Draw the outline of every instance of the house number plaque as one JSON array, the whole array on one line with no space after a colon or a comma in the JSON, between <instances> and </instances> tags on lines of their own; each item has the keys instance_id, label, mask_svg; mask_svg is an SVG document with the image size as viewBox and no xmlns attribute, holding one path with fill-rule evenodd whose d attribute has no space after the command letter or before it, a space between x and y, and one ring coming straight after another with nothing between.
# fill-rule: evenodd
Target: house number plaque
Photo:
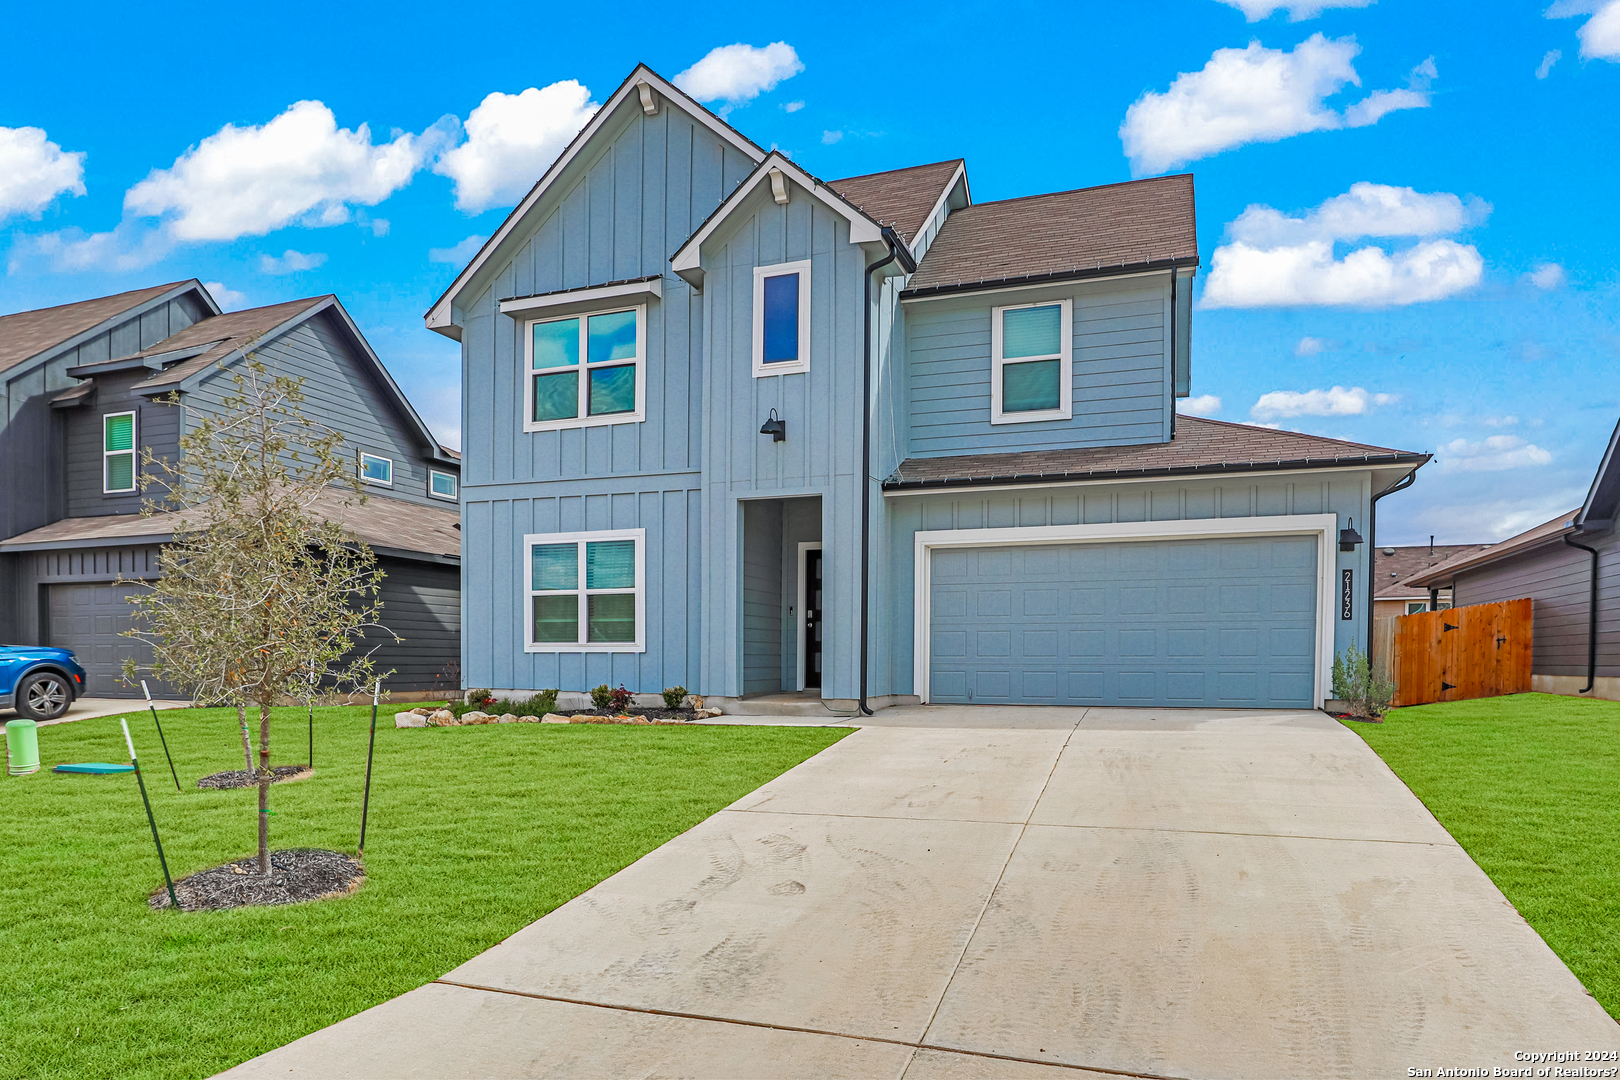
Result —
<instances>
[{"instance_id":1,"label":"house number plaque","mask_svg":"<svg viewBox=\"0 0 1620 1080\"><path fill-rule=\"evenodd\" d=\"M1341 620L1351 620L1353 616L1353 570L1349 569L1342 570L1341 593Z\"/></svg>"}]
</instances>

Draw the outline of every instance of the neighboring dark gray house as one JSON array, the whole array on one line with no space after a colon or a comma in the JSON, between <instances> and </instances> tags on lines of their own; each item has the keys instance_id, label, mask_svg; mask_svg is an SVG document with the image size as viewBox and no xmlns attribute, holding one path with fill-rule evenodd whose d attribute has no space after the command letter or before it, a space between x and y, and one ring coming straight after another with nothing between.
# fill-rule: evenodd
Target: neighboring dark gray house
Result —
<instances>
[{"instance_id":1,"label":"neighboring dark gray house","mask_svg":"<svg viewBox=\"0 0 1620 1080\"><path fill-rule=\"evenodd\" d=\"M365 505L332 510L377 551L385 573L383 622L406 641L381 645L376 654L395 691L431 691L442 673L453 683L459 655L459 455L438 445L336 298L330 295L224 314L200 283L193 279L62 306L0 317L0 642L71 647L89 674L88 693L100 696L139 696L117 677L125 656L145 660L141 646L119 634L130 626L129 586L116 581L156 577L159 547L173 531L173 515L140 518L139 472L142 449L173 461L186 415L207 412L234 388L230 369L250 350L273 370L305 379L307 414L345 433L348 452L371 497ZM173 391L181 393L185 410L157 400Z\"/></svg>"},{"instance_id":2,"label":"neighboring dark gray house","mask_svg":"<svg viewBox=\"0 0 1620 1080\"><path fill-rule=\"evenodd\" d=\"M1478 551L1462 554L1406 581L1408 585L1437 590L1451 587L1458 607L1522 598L1533 600L1533 690L1620 700L1620 539L1614 526L1620 506L1620 427L1616 426L1584 504L1525 532Z\"/></svg>"}]
</instances>

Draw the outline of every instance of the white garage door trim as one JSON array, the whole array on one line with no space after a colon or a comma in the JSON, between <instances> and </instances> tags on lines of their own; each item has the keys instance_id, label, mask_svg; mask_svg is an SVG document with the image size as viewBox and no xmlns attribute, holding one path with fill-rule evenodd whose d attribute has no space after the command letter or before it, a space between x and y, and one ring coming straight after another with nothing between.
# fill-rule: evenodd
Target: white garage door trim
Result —
<instances>
[{"instance_id":1,"label":"white garage door trim","mask_svg":"<svg viewBox=\"0 0 1620 1080\"><path fill-rule=\"evenodd\" d=\"M914 687L924 703L930 700L932 550L941 548L1195 539L1247 536L1310 535L1318 540L1317 575L1318 646L1315 663L1315 701L1326 700L1333 656L1335 600L1336 536L1339 524L1335 513L1254 518L1189 520L927 531L914 533Z\"/></svg>"}]
</instances>

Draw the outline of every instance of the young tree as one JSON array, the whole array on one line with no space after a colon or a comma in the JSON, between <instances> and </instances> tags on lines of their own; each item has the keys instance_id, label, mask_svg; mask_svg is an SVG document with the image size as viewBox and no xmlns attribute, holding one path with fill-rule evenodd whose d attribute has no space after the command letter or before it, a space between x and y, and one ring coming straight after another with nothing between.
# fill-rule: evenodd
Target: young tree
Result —
<instances>
[{"instance_id":1,"label":"young tree","mask_svg":"<svg viewBox=\"0 0 1620 1080\"><path fill-rule=\"evenodd\" d=\"M137 626L125 634L151 644L156 656L150 671L202 704L235 705L253 772L245 710L258 707L258 858L260 873L270 873L268 833L271 709L280 698L307 699L313 670L332 692L367 686L376 675L369 654L357 654L353 647L368 626L378 626L380 572L373 552L333 518L365 498L351 465L340 457L343 435L304 416L302 380L274 374L250 352L218 412L188 412L178 463L163 462L145 451L142 489L160 488L162 497L144 499L143 514L173 512L177 527L160 554L161 577L132 598ZM137 678L136 664L126 659L125 679ZM167 402L185 408L176 394Z\"/></svg>"}]
</instances>

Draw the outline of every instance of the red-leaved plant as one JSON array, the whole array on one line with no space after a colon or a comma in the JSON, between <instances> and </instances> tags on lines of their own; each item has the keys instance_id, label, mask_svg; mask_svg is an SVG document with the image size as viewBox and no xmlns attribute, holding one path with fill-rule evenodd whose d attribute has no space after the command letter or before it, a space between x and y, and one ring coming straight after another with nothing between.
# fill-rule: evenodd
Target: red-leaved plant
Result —
<instances>
[{"instance_id":1,"label":"red-leaved plant","mask_svg":"<svg viewBox=\"0 0 1620 1080\"><path fill-rule=\"evenodd\" d=\"M610 692L610 704L613 709L620 712L627 710L631 704L633 696L622 684Z\"/></svg>"}]
</instances>

